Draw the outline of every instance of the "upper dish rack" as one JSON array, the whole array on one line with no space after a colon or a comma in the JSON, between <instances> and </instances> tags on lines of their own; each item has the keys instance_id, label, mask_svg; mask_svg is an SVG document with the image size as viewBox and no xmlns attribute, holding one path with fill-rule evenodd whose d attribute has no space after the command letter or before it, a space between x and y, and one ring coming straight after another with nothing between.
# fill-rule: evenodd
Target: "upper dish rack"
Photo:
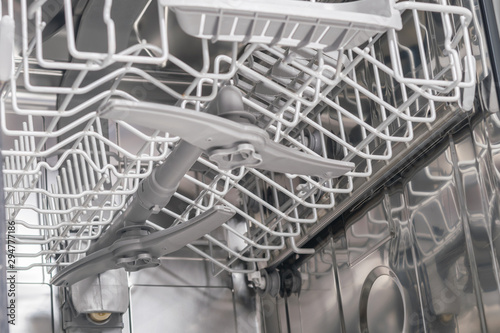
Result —
<instances>
[{"instance_id":1,"label":"upper dish rack","mask_svg":"<svg viewBox=\"0 0 500 333\"><path fill-rule=\"evenodd\" d=\"M159 230L199 214L218 204L229 206L237 213L235 218L187 247L198 255L211 261L215 267L232 272L252 272L263 267L285 249L307 254L313 250L297 248L296 240L307 233L325 214L355 190L354 179L371 177L377 161L391 161L393 144L415 140L413 128L420 123L432 124L440 115L437 111L443 103L455 103L465 110L471 110L475 86L476 60L472 53L470 30L475 18L471 2L440 1L436 3L409 1L402 2L382 1L386 9L380 16L357 13L349 24L341 17L305 17L325 6L341 6L351 11L359 10L367 1L344 4L307 3L309 10L295 16L283 10L280 17L268 12L273 8L302 7L305 3L289 0L276 1L278 7L255 1L179 1L175 0L89 1L85 10L74 1L14 1L9 0L4 14L14 19L15 29L0 45L1 57L10 60L0 100L7 219L17 221L18 270L26 270L35 267L48 267L48 272L78 260L112 220L114 214L126 207L129 196L136 192L140 181L150 175L155 166L165 160L180 139L160 131L99 118L98 109L113 99L168 104L203 112L224 85L234 85L242 92L244 105L256 119L257 126L265 130L275 142L317 156L354 163L354 169L338 179L322 179L312 176L277 173L244 167L225 172L203 155L185 176L173 199L149 225ZM176 19L185 32L192 51L183 53L172 26ZM84 41L91 37L102 36L93 44ZM366 25L356 25L367 17ZM333 29L336 35L326 38Z\"/></svg>"}]
</instances>

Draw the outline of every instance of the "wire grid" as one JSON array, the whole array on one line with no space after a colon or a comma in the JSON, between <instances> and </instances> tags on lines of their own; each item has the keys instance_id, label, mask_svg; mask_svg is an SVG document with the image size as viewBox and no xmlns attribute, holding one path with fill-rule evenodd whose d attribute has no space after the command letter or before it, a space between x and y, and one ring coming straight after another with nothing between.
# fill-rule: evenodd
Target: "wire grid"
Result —
<instances>
[{"instance_id":1,"label":"wire grid","mask_svg":"<svg viewBox=\"0 0 500 333\"><path fill-rule=\"evenodd\" d=\"M131 85L158 92L163 100L183 107L202 111L215 97L220 86L233 84L243 92L245 105L257 118L257 125L267 130L275 141L311 154L355 163L355 169L339 179L322 179L300 175L281 174L243 167L226 173L202 155L196 168L186 174L172 204L162 209L159 219L170 219L174 223L182 222L221 202L237 211L236 221L224 224L221 229L188 246L195 253L213 262L214 266L231 272L251 272L263 267L283 249L291 248L298 253L309 253L313 250L296 248L295 239L303 235L329 210L354 189L353 178L371 176L374 162L391 160L393 143L413 141L413 127L419 123L432 123L438 116L436 111L438 103L462 103L463 91L474 86L474 67L468 30L474 15L465 8L447 3L399 2L394 6L402 12L405 29L378 35L359 47L331 52L284 48L275 45L231 43L230 53L212 54L208 40L200 40L203 66L198 70L169 52L164 7L152 0L147 6L157 6L160 39L152 44L143 38L119 51L114 46L116 37L111 16L112 0L104 1L103 17L109 48L100 52L78 51L75 40L72 1L64 0L66 44L73 61L45 59L43 32L43 1L35 1L28 7L26 0L20 0L21 55L15 58L12 79L3 88L0 107L4 146L3 152L7 219L17 221L16 237L20 246L18 270L46 265L50 273L55 267L67 265L83 256L91 241L97 238L156 165L166 158L178 139L162 132L133 126L121 121L109 122L99 119L97 109L111 98L150 101L152 94L134 95ZM44 106L27 103L25 96L51 101ZM159 230L166 226L156 218L147 222ZM72 72L74 80L64 87L61 78ZM14 5L10 0L9 15L14 16ZM60 78L40 80L39 76Z\"/></svg>"}]
</instances>

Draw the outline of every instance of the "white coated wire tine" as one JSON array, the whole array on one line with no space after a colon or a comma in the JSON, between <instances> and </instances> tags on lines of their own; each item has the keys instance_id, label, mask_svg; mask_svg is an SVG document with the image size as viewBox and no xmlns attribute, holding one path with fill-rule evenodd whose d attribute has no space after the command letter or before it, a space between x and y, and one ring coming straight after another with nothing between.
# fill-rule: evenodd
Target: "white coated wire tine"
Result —
<instances>
[{"instance_id":1,"label":"white coated wire tine","mask_svg":"<svg viewBox=\"0 0 500 333\"><path fill-rule=\"evenodd\" d=\"M53 213L55 214L47 214L50 216L49 223L49 225L51 221L53 226L58 226L62 223L60 214L57 214ZM54 197L50 196L52 197L48 197L48 209L50 209L56 211L58 210L58 200ZM52 193L56 193L56 185L52 183L51 187ZM56 234L58 229L54 229L54 234Z\"/></svg>"},{"instance_id":2,"label":"white coated wire tine","mask_svg":"<svg viewBox=\"0 0 500 333\"><path fill-rule=\"evenodd\" d=\"M92 188L95 187L96 181L94 170L90 164L86 164L88 167L88 171L90 184ZM88 157L91 157L92 156L91 152L91 148L88 136L85 136L83 142L85 149L85 153L86 153Z\"/></svg>"},{"instance_id":3,"label":"white coated wire tine","mask_svg":"<svg viewBox=\"0 0 500 333\"><path fill-rule=\"evenodd\" d=\"M66 163L67 167L63 167L61 170L61 177L62 193L67 195L71 194L70 185L68 175L68 169L71 169L71 165L69 160L66 161ZM65 202L65 207L68 208L73 207L73 201L70 196L68 196L62 201ZM68 220L72 219L72 215L71 217L72 212L68 212Z\"/></svg>"},{"instance_id":4,"label":"white coated wire tine","mask_svg":"<svg viewBox=\"0 0 500 333\"><path fill-rule=\"evenodd\" d=\"M15 170L21 170L25 169L22 167L21 159L21 156L15 156L15 160L14 165ZM13 186L17 186L21 184L18 183L24 183L24 176L21 172L15 185ZM21 151L19 141L17 138L14 142L14 149L17 151ZM24 188L25 188L25 186L21 187Z\"/></svg>"},{"instance_id":5,"label":"white coated wire tine","mask_svg":"<svg viewBox=\"0 0 500 333\"><path fill-rule=\"evenodd\" d=\"M61 177L64 171L64 168L62 168L60 173L61 174L57 175L57 186L56 193L63 194L64 194L64 191L62 182ZM67 210L66 203L64 198L59 198L57 200L59 207L60 210L65 211ZM63 220L70 220L68 213L64 213L61 217L65 219Z\"/></svg>"},{"instance_id":6,"label":"white coated wire tine","mask_svg":"<svg viewBox=\"0 0 500 333\"><path fill-rule=\"evenodd\" d=\"M98 169L100 170L102 168L101 161L99 157L97 141L97 139L93 136L90 137L91 148L93 160L96 164ZM90 131L94 131L94 126L90 126Z\"/></svg>"},{"instance_id":7,"label":"white coated wire tine","mask_svg":"<svg viewBox=\"0 0 500 333\"><path fill-rule=\"evenodd\" d=\"M28 131L30 132L34 132L34 128L33 115L28 115ZM31 136L29 136L30 142L30 151L34 151L36 148L35 137Z\"/></svg>"},{"instance_id":8,"label":"white coated wire tine","mask_svg":"<svg viewBox=\"0 0 500 333\"><path fill-rule=\"evenodd\" d=\"M67 167L66 171L67 177L66 182L68 183L67 186L69 190L68 194L74 194L78 193L75 184L75 176L74 171L76 167L77 166L72 163L71 159L68 159L66 163ZM78 201L79 200L75 198L71 201L73 201L69 206L73 207L77 207L80 206Z\"/></svg>"},{"instance_id":9,"label":"white coated wire tine","mask_svg":"<svg viewBox=\"0 0 500 333\"><path fill-rule=\"evenodd\" d=\"M25 146L25 136L20 136L18 140L18 144L19 151L23 152L27 152L27 150ZM24 156L20 156L19 161L20 164L17 166L18 170L21 170L27 167L27 160L26 155L22 155ZM29 175L26 175L23 179L23 184L24 188L28 188L29 180ZM26 130L26 124L24 121L22 124L23 130Z\"/></svg>"},{"instance_id":10,"label":"white coated wire tine","mask_svg":"<svg viewBox=\"0 0 500 333\"><path fill-rule=\"evenodd\" d=\"M76 154L72 154L72 163L74 166L74 171L73 169L74 177L75 181L76 179L75 189L73 194L83 193L82 180L81 182L82 176L80 170L80 164L79 162ZM81 197L79 201L83 201L83 197ZM78 202L78 206L82 206L80 202Z\"/></svg>"},{"instance_id":11,"label":"white coated wire tine","mask_svg":"<svg viewBox=\"0 0 500 333\"><path fill-rule=\"evenodd\" d=\"M84 149L83 148L83 144L80 142L78 146L78 150L83 153L79 155L79 166L78 166L81 173L81 179L79 183L80 189L80 191L90 191L89 174L87 168L87 164L83 156ZM75 158L75 163L78 163L76 162L77 158Z\"/></svg>"},{"instance_id":12,"label":"white coated wire tine","mask_svg":"<svg viewBox=\"0 0 500 333\"><path fill-rule=\"evenodd\" d=\"M12 156L8 157L5 157L3 163L2 167L4 172L7 170L12 170L11 163ZM4 173L5 188L12 188L12 174L6 174Z\"/></svg>"},{"instance_id":13,"label":"white coated wire tine","mask_svg":"<svg viewBox=\"0 0 500 333\"><path fill-rule=\"evenodd\" d=\"M16 168L17 170L21 170L25 168L26 164L26 156L24 155L20 155L16 160ZM25 152L24 143L23 137L19 137L19 139L16 139L15 146L17 146L18 150L22 152ZM24 174L22 174L21 179L22 188L27 189L28 189L28 175Z\"/></svg>"},{"instance_id":14,"label":"white coated wire tine","mask_svg":"<svg viewBox=\"0 0 500 333\"><path fill-rule=\"evenodd\" d=\"M108 159L106 153L106 149L103 141L99 141L99 147L101 155L102 162L103 164L101 165L105 166L108 165ZM100 121L96 121L97 129L99 134L100 133L102 136L102 127ZM105 170L105 175L107 176L107 180L109 183L110 177L110 171L107 167Z\"/></svg>"}]
</instances>

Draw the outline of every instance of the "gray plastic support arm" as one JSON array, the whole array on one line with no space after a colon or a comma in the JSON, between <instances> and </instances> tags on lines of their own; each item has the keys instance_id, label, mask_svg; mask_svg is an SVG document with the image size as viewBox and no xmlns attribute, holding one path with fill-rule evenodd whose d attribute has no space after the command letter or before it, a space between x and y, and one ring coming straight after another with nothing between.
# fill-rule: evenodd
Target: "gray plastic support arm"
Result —
<instances>
[{"instance_id":1,"label":"gray plastic support arm","mask_svg":"<svg viewBox=\"0 0 500 333\"><path fill-rule=\"evenodd\" d=\"M146 236L120 239L112 245L95 252L68 266L55 275L51 283L57 286L70 285L89 277L94 276L113 269L124 268L128 271L136 271L145 268L158 266L160 257L178 250L220 226L234 216L235 211L225 206L215 206L205 212L188 221L166 229L152 233Z\"/></svg>"},{"instance_id":2,"label":"gray plastic support arm","mask_svg":"<svg viewBox=\"0 0 500 333\"><path fill-rule=\"evenodd\" d=\"M160 209L166 206L177 189L182 178L190 169L202 152L199 148L192 145L182 140L168 156L165 162L153 170L149 177L145 178L141 183L137 192L134 194L133 199L126 209L124 213L116 217L112 224L98 240L91 246L87 252L89 254L111 245L120 238L120 229L126 227L144 225L146 220L154 213L158 213Z\"/></svg>"},{"instance_id":3,"label":"gray plastic support arm","mask_svg":"<svg viewBox=\"0 0 500 333\"><path fill-rule=\"evenodd\" d=\"M106 231L88 250L87 255L111 245L123 235L122 231L124 227L136 226L139 227L144 224L151 214L159 212L161 208L165 207L168 203L177 189L182 179L202 153L201 149L182 140L179 143L169 155L164 163L154 169L150 176L144 179L141 183L136 193L123 214L117 216L111 225ZM231 111L232 106L239 106L238 102L242 104L241 95L237 89L233 87L224 87L220 91L216 98L209 106L210 112L222 115ZM151 121L156 120L152 117Z\"/></svg>"},{"instance_id":4,"label":"gray plastic support arm","mask_svg":"<svg viewBox=\"0 0 500 333\"><path fill-rule=\"evenodd\" d=\"M278 144L270 139L266 131L253 125L241 123L210 114L188 110L173 106L153 103L113 100L104 105L100 113L100 117L116 120L121 120L134 124L165 131L178 136L187 142L198 147L208 154L210 159L218 164L219 168L227 170L242 166L254 167L275 172L307 175L325 178L340 177L355 167L353 163L328 159L313 155L307 154L298 150Z\"/></svg>"}]
</instances>

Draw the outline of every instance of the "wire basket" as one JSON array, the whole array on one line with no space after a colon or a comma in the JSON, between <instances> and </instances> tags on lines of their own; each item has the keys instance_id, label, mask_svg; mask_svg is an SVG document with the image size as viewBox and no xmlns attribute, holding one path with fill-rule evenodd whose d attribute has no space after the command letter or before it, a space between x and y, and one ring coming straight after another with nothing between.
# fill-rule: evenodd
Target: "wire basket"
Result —
<instances>
[{"instance_id":1,"label":"wire basket","mask_svg":"<svg viewBox=\"0 0 500 333\"><path fill-rule=\"evenodd\" d=\"M345 3L329 3L302 1L279 0L271 2L258 0L248 1L230 0L200 1L162 0L162 4L175 10L180 26L190 35L206 39L254 43L277 44L293 47L306 47L320 49L334 49L357 46L366 41L377 33L384 33L388 28L401 29L400 13L393 6L393 0L368 0Z\"/></svg>"},{"instance_id":2,"label":"wire basket","mask_svg":"<svg viewBox=\"0 0 500 333\"><path fill-rule=\"evenodd\" d=\"M275 142L318 156L355 163L355 169L338 179L276 173L244 167L224 172L203 155L185 176L171 203L149 221L149 225L159 230L197 215L217 204L227 205L237 212L236 218L187 247L196 255L211 261L215 269L249 273L264 267L286 249L299 253L309 253L314 250L299 248L295 241L309 232L327 212L332 210L355 189L354 179L371 177L375 163L391 162L393 144L415 140L414 127L420 123L431 124L444 115L437 112L444 103L458 104L465 110L470 109L475 83L475 63L469 33L474 20L469 3L388 2L391 13L401 17L403 26L383 26L384 33L369 36L360 43L317 44L313 39L294 41L249 33L235 39L212 34L199 34L192 40L195 59L183 53L177 37L167 28L175 20L183 21L181 11L189 4L173 1L103 1L88 10L102 14L97 21L88 21L89 15L79 15L71 0L65 0L57 9L46 5L51 2L21 0L18 7L10 5L7 15L15 19L16 25L9 78L3 85L0 103L7 219L17 221L18 270L46 267L48 272L78 260L111 222L114 214L126 207L128 198L137 191L140 181L150 174L155 166L165 160L180 139L163 132L98 118L97 110L111 99L156 102L201 111L215 98L220 87L232 84L242 91L244 104ZM90 47L83 37L96 36L102 36L102 42ZM51 20L58 12L65 22L56 30ZM211 8L222 8L231 1L210 1ZM189 6L202 21L204 7ZM135 18L124 23L124 11ZM197 29L203 24L190 16ZM53 42L59 46L57 54L52 50ZM119 31L131 31L125 38Z\"/></svg>"}]
</instances>

